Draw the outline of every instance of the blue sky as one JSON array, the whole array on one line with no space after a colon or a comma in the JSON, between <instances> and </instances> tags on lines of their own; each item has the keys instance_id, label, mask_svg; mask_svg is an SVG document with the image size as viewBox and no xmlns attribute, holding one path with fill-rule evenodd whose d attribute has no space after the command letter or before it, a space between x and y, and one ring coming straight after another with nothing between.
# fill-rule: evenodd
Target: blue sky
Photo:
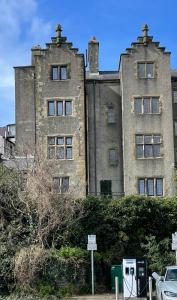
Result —
<instances>
[{"instance_id":1,"label":"blue sky","mask_svg":"<svg viewBox=\"0 0 177 300\"><path fill-rule=\"evenodd\" d=\"M149 1L138 0L81 0L0 0L0 85L0 126L15 122L15 92L14 73L13 66L29 65L31 60L30 54L30 50L33 45L39 44L44 47L46 42L50 41L50 37L55 35L55 27L57 23L61 23L63 30L63 35L67 36L69 41L73 42L74 46L79 48L81 52L85 52L88 41L94 34L100 42L100 70L117 70L120 55L141 33L142 24L148 23L150 30L149 34L154 36L154 40L160 41L161 46L166 46L168 50L172 52L171 59L171 64L172 68L177 69L177 0L147 0Z\"/></svg>"}]
</instances>

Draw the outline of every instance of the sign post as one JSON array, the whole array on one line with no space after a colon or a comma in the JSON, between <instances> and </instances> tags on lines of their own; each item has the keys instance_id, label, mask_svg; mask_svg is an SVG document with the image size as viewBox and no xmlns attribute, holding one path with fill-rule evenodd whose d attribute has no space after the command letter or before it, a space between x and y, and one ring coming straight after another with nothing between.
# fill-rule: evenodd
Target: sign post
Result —
<instances>
[{"instance_id":1,"label":"sign post","mask_svg":"<svg viewBox=\"0 0 177 300\"><path fill-rule=\"evenodd\" d=\"M177 232L176 232L172 234L172 250L175 250L176 252L176 266L177 264Z\"/></svg>"},{"instance_id":2,"label":"sign post","mask_svg":"<svg viewBox=\"0 0 177 300\"><path fill-rule=\"evenodd\" d=\"M88 239L87 250L90 251L91 251L91 266L92 282L92 295L94 295L94 258L93 251L96 251L97 249L96 239L96 235L88 235Z\"/></svg>"}]
</instances>

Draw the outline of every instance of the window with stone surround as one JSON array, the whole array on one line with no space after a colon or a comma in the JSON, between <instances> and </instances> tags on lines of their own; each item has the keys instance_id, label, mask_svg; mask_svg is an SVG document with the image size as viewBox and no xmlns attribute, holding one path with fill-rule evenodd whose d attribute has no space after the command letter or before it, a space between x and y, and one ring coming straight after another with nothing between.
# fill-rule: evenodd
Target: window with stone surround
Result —
<instances>
[{"instance_id":1,"label":"window with stone surround","mask_svg":"<svg viewBox=\"0 0 177 300\"><path fill-rule=\"evenodd\" d=\"M138 78L142 78L149 79L154 78L154 63L152 62L138 62L137 65L137 72Z\"/></svg>"},{"instance_id":2,"label":"window with stone surround","mask_svg":"<svg viewBox=\"0 0 177 300\"><path fill-rule=\"evenodd\" d=\"M150 135L152 134L142 135L138 134L135 136L136 148L136 157L137 159L148 158L157 158L161 157L161 135Z\"/></svg>"},{"instance_id":3,"label":"window with stone surround","mask_svg":"<svg viewBox=\"0 0 177 300\"><path fill-rule=\"evenodd\" d=\"M54 65L56 66L51 66L51 80L67 80L68 78L68 69L66 65Z\"/></svg>"},{"instance_id":4,"label":"window with stone surround","mask_svg":"<svg viewBox=\"0 0 177 300\"><path fill-rule=\"evenodd\" d=\"M73 158L73 152L72 154L73 147L72 145L73 141L72 136L51 136L53 137L48 137L48 158L51 159L68 160Z\"/></svg>"},{"instance_id":5,"label":"window with stone surround","mask_svg":"<svg viewBox=\"0 0 177 300\"><path fill-rule=\"evenodd\" d=\"M112 165L117 165L118 163L118 156L117 149L112 148L111 150L110 148L108 152L109 156L109 164Z\"/></svg>"},{"instance_id":6,"label":"window with stone surround","mask_svg":"<svg viewBox=\"0 0 177 300\"><path fill-rule=\"evenodd\" d=\"M72 114L72 100L68 99L58 99L56 100L48 100L48 116L71 116Z\"/></svg>"},{"instance_id":7,"label":"window with stone surround","mask_svg":"<svg viewBox=\"0 0 177 300\"><path fill-rule=\"evenodd\" d=\"M109 105L107 112L107 118L108 124L112 124L116 123L115 115L115 111L114 107L110 106Z\"/></svg>"},{"instance_id":8,"label":"window with stone surround","mask_svg":"<svg viewBox=\"0 0 177 300\"><path fill-rule=\"evenodd\" d=\"M69 177L53 177L53 191L57 193L66 193L69 189Z\"/></svg>"},{"instance_id":9,"label":"window with stone surround","mask_svg":"<svg viewBox=\"0 0 177 300\"><path fill-rule=\"evenodd\" d=\"M163 196L163 178L160 177L154 178L149 177L151 178L139 178L138 181L138 192L140 195L155 196Z\"/></svg>"},{"instance_id":10,"label":"window with stone surround","mask_svg":"<svg viewBox=\"0 0 177 300\"><path fill-rule=\"evenodd\" d=\"M177 91L173 91L173 99L174 103L177 103Z\"/></svg>"},{"instance_id":11,"label":"window with stone surround","mask_svg":"<svg viewBox=\"0 0 177 300\"><path fill-rule=\"evenodd\" d=\"M134 110L135 114L159 114L160 112L160 102L159 97L148 97L144 96L146 97L138 97L134 99Z\"/></svg>"}]
</instances>

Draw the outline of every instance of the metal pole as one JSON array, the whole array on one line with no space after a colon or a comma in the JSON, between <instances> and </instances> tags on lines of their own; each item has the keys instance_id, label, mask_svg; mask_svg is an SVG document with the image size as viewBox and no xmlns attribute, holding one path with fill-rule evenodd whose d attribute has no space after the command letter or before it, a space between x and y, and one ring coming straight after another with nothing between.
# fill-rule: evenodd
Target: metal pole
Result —
<instances>
[{"instance_id":1,"label":"metal pole","mask_svg":"<svg viewBox=\"0 0 177 300\"><path fill-rule=\"evenodd\" d=\"M152 300L152 277L149 277L149 300Z\"/></svg>"},{"instance_id":2,"label":"metal pole","mask_svg":"<svg viewBox=\"0 0 177 300\"><path fill-rule=\"evenodd\" d=\"M92 295L94 295L94 261L93 250L91 250L91 265L92 279Z\"/></svg>"},{"instance_id":3,"label":"metal pole","mask_svg":"<svg viewBox=\"0 0 177 300\"><path fill-rule=\"evenodd\" d=\"M177 264L177 249L176 251L176 266Z\"/></svg>"},{"instance_id":4,"label":"metal pole","mask_svg":"<svg viewBox=\"0 0 177 300\"><path fill-rule=\"evenodd\" d=\"M117 275L115 278L115 290L116 296L116 300L119 300L119 283Z\"/></svg>"}]
</instances>

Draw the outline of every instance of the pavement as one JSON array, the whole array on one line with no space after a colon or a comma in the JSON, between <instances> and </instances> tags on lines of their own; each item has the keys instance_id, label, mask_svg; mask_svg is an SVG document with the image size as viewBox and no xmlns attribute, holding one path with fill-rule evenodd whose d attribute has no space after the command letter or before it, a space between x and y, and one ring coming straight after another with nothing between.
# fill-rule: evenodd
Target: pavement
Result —
<instances>
[{"instance_id":1,"label":"pavement","mask_svg":"<svg viewBox=\"0 0 177 300\"><path fill-rule=\"evenodd\" d=\"M66 299L69 300L116 300L116 298L115 294L100 294L102 295L97 295L91 296L93 295L81 296L77 296L70 298ZM147 300L147 298L130 298L133 300ZM117 300L124 300L123 295L119 295L119 299Z\"/></svg>"}]
</instances>

